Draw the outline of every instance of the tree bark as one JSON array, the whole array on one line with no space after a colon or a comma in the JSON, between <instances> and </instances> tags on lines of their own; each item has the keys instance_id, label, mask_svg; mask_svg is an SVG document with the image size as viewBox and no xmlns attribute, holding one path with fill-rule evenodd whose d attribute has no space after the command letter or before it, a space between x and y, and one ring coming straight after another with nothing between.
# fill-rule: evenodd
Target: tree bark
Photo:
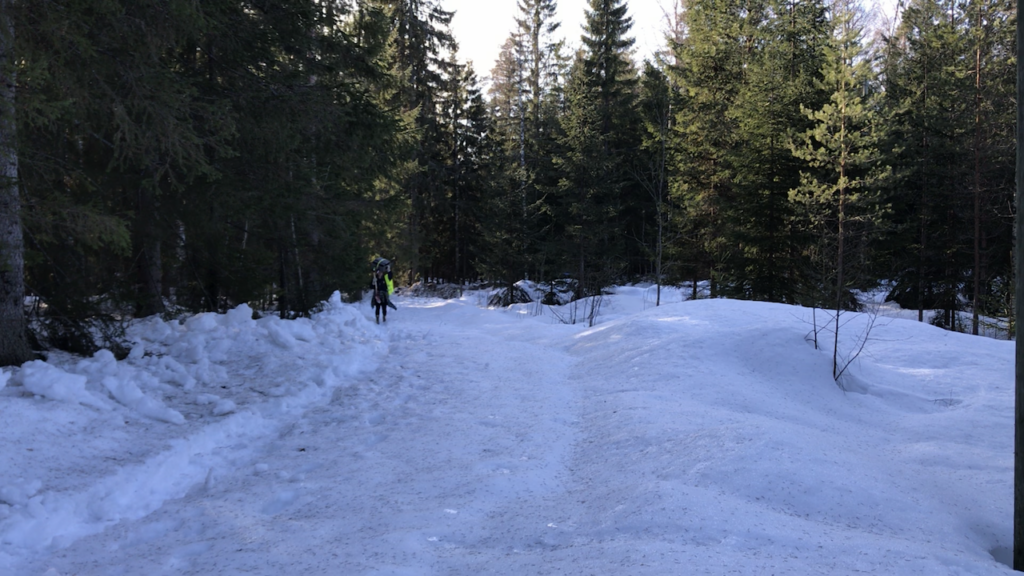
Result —
<instances>
[{"instance_id":1,"label":"tree bark","mask_svg":"<svg viewBox=\"0 0 1024 576\"><path fill-rule=\"evenodd\" d=\"M24 308L24 263L22 230L20 218L20 197L17 179L18 165L16 138L15 105L14 30L12 12L13 0L0 0L0 366L19 365L33 358L28 344Z\"/></svg>"},{"instance_id":2,"label":"tree bark","mask_svg":"<svg viewBox=\"0 0 1024 576\"><path fill-rule=\"evenodd\" d=\"M1015 262L1015 304L1014 308L1016 335L1015 340L1015 429L1013 522L1014 526L1013 565L1014 570L1024 571L1024 338L1020 338L1020 310L1024 309L1024 221L1024 212L1020 209L1024 202L1024 129L1024 66L1024 59L1017 58L1017 78L1016 175ZM1024 20L1017 18L1016 39L1018 46L1024 46ZM1024 5L1024 1L1018 0L1017 4L1018 14Z\"/></svg>"}]
</instances>

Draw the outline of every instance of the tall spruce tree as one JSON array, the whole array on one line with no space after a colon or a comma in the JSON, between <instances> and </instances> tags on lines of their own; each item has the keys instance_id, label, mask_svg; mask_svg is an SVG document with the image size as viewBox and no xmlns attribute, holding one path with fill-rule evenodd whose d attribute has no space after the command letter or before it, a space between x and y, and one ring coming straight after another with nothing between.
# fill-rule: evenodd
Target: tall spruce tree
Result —
<instances>
[{"instance_id":1,"label":"tall spruce tree","mask_svg":"<svg viewBox=\"0 0 1024 576\"><path fill-rule=\"evenodd\" d=\"M789 201L789 191L799 185L800 161L792 155L789 144L794 136L810 128L811 121L801 110L801 106L819 110L828 95L820 86L824 47L828 39L825 2L800 2L785 0L753 5L743 15L740 40L747 53L741 84L729 115L736 119L736 136L743 145L734 148L728 159L733 168L734 201L722 208L727 225L724 231L734 249L720 271L724 294L751 299L793 303L801 301L802 290L808 283L804 246L808 240L807 231L796 221L793 206Z\"/></svg>"},{"instance_id":2,"label":"tall spruce tree","mask_svg":"<svg viewBox=\"0 0 1024 576\"><path fill-rule=\"evenodd\" d=\"M637 78L630 51L634 41L628 35L633 23L622 0L591 0L582 38L584 48L577 56L566 91L567 108L562 120L562 149L556 162L562 174L555 210L569 216L570 237L574 239L572 251L563 254L563 265L576 276L576 298L600 294L601 289L628 272L630 251L643 253L642 247L626 239L641 237L643 211L636 213L646 193L633 177L631 170L639 146L640 124L635 105Z\"/></svg>"},{"instance_id":3,"label":"tall spruce tree","mask_svg":"<svg viewBox=\"0 0 1024 576\"><path fill-rule=\"evenodd\" d=\"M480 208L483 183L482 164L484 160L482 146L488 127L486 109L479 84L471 66L457 63L454 53L444 67L442 88L434 95L438 108L439 145L436 149L439 154L431 161L438 166L439 194L432 197L427 213L429 219L424 224L426 242L422 253L427 256L430 265L424 267L429 277L461 282L477 276L474 266L480 243Z\"/></svg>"},{"instance_id":4,"label":"tall spruce tree","mask_svg":"<svg viewBox=\"0 0 1024 576\"><path fill-rule=\"evenodd\" d=\"M233 16L231 32L207 35L198 68L206 80L201 87L211 95L230 98L236 117L235 155L217 162L222 176L190 187L180 203L177 228L184 238L176 243L180 299L192 306L220 309L235 302L273 299L282 317L302 316L336 289L356 295L364 284L370 222L378 188L389 184L404 152L398 133L402 128L399 116L387 109L394 82L388 71L389 14L374 2L343 3L300 0L290 5L274 4Z\"/></svg>"},{"instance_id":5,"label":"tall spruce tree","mask_svg":"<svg viewBox=\"0 0 1024 576\"><path fill-rule=\"evenodd\" d=\"M524 79L526 75L526 51L522 35L514 32L505 42L491 73L488 108L491 129L488 140L489 188L486 209L486 252L480 264L481 270L490 278L499 282L504 294L497 304L506 305L518 302L518 292L514 290L515 283L523 279L530 267L528 248L535 240L531 235L534 229L535 213L527 195L527 188L533 183L526 162L526 140L527 136L525 106L528 100L524 95Z\"/></svg>"},{"instance_id":6,"label":"tall spruce tree","mask_svg":"<svg viewBox=\"0 0 1024 576\"><path fill-rule=\"evenodd\" d=\"M960 2L921 0L909 3L893 36L886 39L882 61L886 86L886 109L891 118L895 154L892 161L897 169L893 192L897 228L892 235L891 276L897 283L890 297L906 308L916 308L923 322L926 310L942 310L932 321L951 328L959 328L957 310L967 301L973 310L972 331L979 329L980 317L988 309L997 315L1008 309L1012 231L1006 207L1012 203L1012 96L1016 80L1010 58L1013 52L1012 3L996 1Z\"/></svg>"},{"instance_id":7,"label":"tall spruce tree","mask_svg":"<svg viewBox=\"0 0 1024 576\"><path fill-rule=\"evenodd\" d=\"M527 103L524 107L524 123L534 147L541 145L541 134L546 128L542 108L546 95L550 92L552 84L557 81L557 60L558 50L562 43L553 37L561 24L555 20L557 5L555 0L518 0L519 15L516 19L516 29L512 36L522 47L525 75L523 89ZM538 150L532 153L539 155L542 151Z\"/></svg>"},{"instance_id":8,"label":"tall spruce tree","mask_svg":"<svg viewBox=\"0 0 1024 576\"><path fill-rule=\"evenodd\" d=\"M565 42L554 37L561 25L555 18L557 7L555 0L518 0L519 13L513 37L522 44L523 78L518 91L521 99L520 154L520 166L524 173L522 196L526 205L526 221L523 226L526 267L521 273L542 282L548 265L545 246L551 246L550 221L545 218L544 197L558 186L558 178L552 160L556 153L559 131L560 99L558 94L566 72L564 58L561 52Z\"/></svg>"},{"instance_id":9,"label":"tall spruce tree","mask_svg":"<svg viewBox=\"0 0 1024 576\"><path fill-rule=\"evenodd\" d=\"M1011 316L1004 312L1016 310L1010 303L1014 297L1011 288L1014 271L1012 258L1014 239L1014 217L1003 208L1014 202L1016 174L1016 143L1013 104L1017 98L1017 79L1013 46L1017 46L1016 27L1016 5L1011 1L994 3L993 8L983 23L991 27L988 37L991 41L983 44L989 71L986 77L980 116L985 141L981 147L983 166L988 175L982 179L983 190L987 189L990 193L982 196L981 257L981 271L978 276L985 282L980 305L985 313L997 316Z\"/></svg>"},{"instance_id":10,"label":"tall spruce tree","mask_svg":"<svg viewBox=\"0 0 1024 576\"><path fill-rule=\"evenodd\" d=\"M1012 155L1014 136L1011 131L1014 124L1013 107L1016 80L1012 57L1015 39L1012 15L1015 9L1014 3L1008 0L974 0L965 7L969 24L970 47L974 61L972 78L974 87L972 106L973 118L972 159L970 187L973 199L971 214L972 262L970 291L965 295L971 302L972 319L971 332L979 335L982 315L1006 316L1011 308L1008 304L1011 292L1006 287L1012 283L1012 222L1004 207L1012 205L1015 171Z\"/></svg>"},{"instance_id":11,"label":"tall spruce tree","mask_svg":"<svg viewBox=\"0 0 1024 576\"><path fill-rule=\"evenodd\" d=\"M591 0L587 11L582 40L584 51L585 69L596 92L601 133L607 136L603 153L607 154L607 179L612 189L613 215L618 237L610 247L619 253L614 257L621 260L606 272L611 278L624 278L651 271L650 261L645 244L646 231L654 229L652 211L646 209L647 193L634 177L631 170L639 147L642 128L636 105L639 77L633 58L634 39L630 34L634 22L628 14L628 6L624 0Z\"/></svg>"},{"instance_id":12,"label":"tall spruce tree","mask_svg":"<svg viewBox=\"0 0 1024 576\"><path fill-rule=\"evenodd\" d=\"M24 161L21 168L26 210L24 219L30 263L26 270L35 296L44 299L44 342L87 353L95 349L91 333L81 321L100 314L98 302L128 303L141 315L160 311L166 294L162 279L161 241L172 228L153 218L173 212L161 204L198 178L214 177L213 156L227 152L232 129L224 101L200 98L193 78L179 66L181 57L209 27L221 5L215 8L183 3L169 7L160 2L83 2L68 0L58 3L18 3L17 20L25 25L15 44L22 65L19 80L25 97L18 100L19 145Z\"/></svg>"},{"instance_id":13,"label":"tall spruce tree","mask_svg":"<svg viewBox=\"0 0 1024 576\"><path fill-rule=\"evenodd\" d=\"M693 277L695 290L698 277L711 278L711 296L718 296L718 279L732 248L726 240L725 208L735 201L735 192L730 157L738 142L736 118L730 114L742 86L745 54L741 40L741 29L747 3L737 0L688 0L683 16L687 35L673 46L674 65L668 70L680 92L680 101L674 121L674 166L672 182L672 197L685 215L680 227L684 245L674 247L674 253L691 261L690 273Z\"/></svg>"},{"instance_id":14,"label":"tall spruce tree","mask_svg":"<svg viewBox=\"0 0 1024 576\"><path fill-rule=\"evenodd\" d=\"M957 247L961 241L961 216L968 208L959 201L959 188L967 181L968 149L962 143L972 141L967 120L973 93L967 69L967 37L963 32L964 22L955 2L940 0L915 0L904 11L896 37L891 39L885 69L886 97L897 154L893 159L898 183L894 200L895 224L900 235L889 244L902 248L892 254L894 289L889 296L905 308L918 310L918 319L924 321L924 310L943 309L942 324L951 325L964 270L968 264L966 257Z\"/></svg>"},{"instance_id":15,"label":"tall spruce tree","mask_svg":"<svg viewBox=\"0 0 1024 576\"><path fill-rule=\"evenodd\" d=\"M613 226L617 213L617 186L608 178L607 151L612 147L607 141L612 137L601 130L600 104L597 90L591 83L582 58L578 58L571 73L567 89L568 108L562 119L563 147L562 155L555 161L562 175L555 211L564 228L566 243L562 246L560 262L575 279L574 295L576 299L599 295L602 288L610 283L611 275L620 264L620 252L614 238L616 231Z\"/></svg>"},{"instance_id":16,"label":"tall spruce tree","mask_svg":"<svg viewBox=\"0 0 1024 576\"><path fill-rule=\"evenodd\" d=\"M443 89L443 70L449 54L455 51L456 45L449 28L453 13L442 8L439 0L383 0L391 9L395 48L393 54L395 69L402 79L402 88L397 95L395 104L403 111L414 115L414 125L418 136L412 158L418 169L406 178L404 185L409 204L409 210L401 245L392 247L399 250L409 270L423 272L431 263L424 260L422 252L427 248L424 226L428 224L427 211L436 198L443 195L440 172L441 166L434 160L442 155L443 130L439 125L439 108L434 96Z\"/></svg>"},{"instance_id":17,"label":"tall spruce tree","mask_svg":"<svg viewBox=\"0 0 1024 576\"><path fill-rule=\"evenodd\" d=\"M505 44L492 74L491 97L493 169L492 216L488 221L490 253L495 259L494 265L488 266L489 274L503 284L504 295L499 299L502 304L524 299L525 293L514 289L515 282L526 277L542 281L550 256L547 248L554 240L546 199L548 193L557 187L557 174L552 164L559 128L562 42L553 37L560 25L554 19L556 5L553 0L521 0L515 27Z\"/></svg>"}]
</instances>

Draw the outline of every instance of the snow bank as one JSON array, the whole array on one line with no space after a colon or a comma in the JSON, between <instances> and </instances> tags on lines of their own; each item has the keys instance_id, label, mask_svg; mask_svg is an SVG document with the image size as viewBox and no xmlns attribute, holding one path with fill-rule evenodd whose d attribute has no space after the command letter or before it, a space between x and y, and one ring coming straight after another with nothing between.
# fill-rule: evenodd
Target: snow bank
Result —
<instances>
[{"instance_id":1,"label":"snow bank","mask_svg":"<svg viewBox=\"0 0 1024 576\"><path fill-rule=\"evenodd\" d=\"M185 420L181 413L168 407L162 402L143 393L139 385L155 388L160 383L157 377L123 363L118 363L110 351L102 350L96 353L93 358L79 362L76 367L78 372L98 381L114 398L124 406L145 417L175 424L183 424Z\"/></svg>"},{"instance_id":2,"label":"snow bank","mask_svg":"<svg viewBox=\"0 0 1024 576\"><path fill-rule=\"evenodd\" d=\"M35 360L22 365L19 375L20 384L28 391L38 396L56 401L82 405L104 410L109 406L86 390L85 386L88 379L84 376L79 374L73 374L39 360Z\"/></svg>"},{"instance_id":3,"label":"snow bank","mask_svg":"<svg viewBox=\"0 0 1024 576\"><path fill-rule=\"evenodd\" d=\"M12 374L0 369L0 389L8 388L0 398L0 414L19 415L7 421L14 429L0 428L0 465L18 465L24 477L14 477L0 469L0 573L34 550L62 547L123 520L143 517L212 477L213 471L248 466L249 445L259 445L314 405L328 401L334 389L376 365L388 345L367 318L334 295L313 318L289 321L273 317L254 320L252 308L244 304L224 314L202 313L181 322L149 318L135 323L127 332L134 345L126 360L119 361L106 349L82 360L55 353L50 363L33 360ZM67 454L75 454L73 477L63 490L54 490L53 462L58 462ZM19 386L36 397L78 408L73 413L42 401L29 410L15 405L32 397L6 393ZM80 449L94 450L103 457L77 457Z\"/></svg>"}]
</instances>

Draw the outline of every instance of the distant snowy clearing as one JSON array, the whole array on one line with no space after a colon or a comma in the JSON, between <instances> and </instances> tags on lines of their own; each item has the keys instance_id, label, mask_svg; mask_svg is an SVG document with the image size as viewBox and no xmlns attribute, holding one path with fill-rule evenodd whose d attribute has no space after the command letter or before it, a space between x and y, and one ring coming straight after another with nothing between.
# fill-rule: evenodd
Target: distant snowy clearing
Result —
<instances>
[{"instance_id":1,"label":"distant snowy clearing","mask_svg":"<svg viewBox=\"0 0 1024 576\"><path fill-rule=\"evenodd\" d=\"M132 354L119 363L107 351L85 359L60 354L0 376L0 575L340 574L351 575L532 575L807 574L964 575L1006 574L1012 531L1014 343L950 332L911 320L844 314L839 355L852 358L873 319L868 339L839 387L832 379L832 334L818 311L821 351L813 348L812 310L783 305L724 300L687 301L688 291L664 288L657 308L654 287L621 287L602 299L592 327L579 307L525 304L506 309L486 308L488 293L468 292L456 299L398 297L386 324L374 325L370 304L344 305L336 294L311 320L255 319L246 305L224 315L202 314L181 323L147 319L131 328Z\"/></svg>"}]
</instances>

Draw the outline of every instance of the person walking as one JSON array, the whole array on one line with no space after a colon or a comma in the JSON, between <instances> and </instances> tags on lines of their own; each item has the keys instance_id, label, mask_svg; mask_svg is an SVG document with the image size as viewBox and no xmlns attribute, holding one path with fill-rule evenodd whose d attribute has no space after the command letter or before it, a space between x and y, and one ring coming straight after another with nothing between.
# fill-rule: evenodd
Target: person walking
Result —
<instances>
[{"instance_id":1,"label":"person walking","mask_svg":"<svg viewBox=\"0 0 1024 576\"><path fill-rule=\"evenodd\" d=\"M383 320L386 324L387 310L388 307L397 310L394 304L390 302L390 297L394 290L393 280L391 276L391 266L389 260L378 257L374 259L372 264L373 274L371 281L371 290L372 294L371 303L374 309L376 322L380 324L383 315Z\"/></svg>"}]
</instances>

